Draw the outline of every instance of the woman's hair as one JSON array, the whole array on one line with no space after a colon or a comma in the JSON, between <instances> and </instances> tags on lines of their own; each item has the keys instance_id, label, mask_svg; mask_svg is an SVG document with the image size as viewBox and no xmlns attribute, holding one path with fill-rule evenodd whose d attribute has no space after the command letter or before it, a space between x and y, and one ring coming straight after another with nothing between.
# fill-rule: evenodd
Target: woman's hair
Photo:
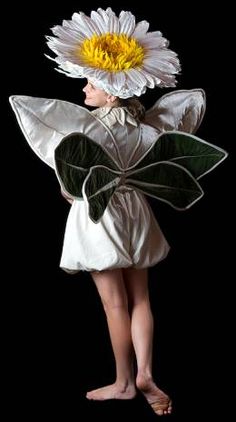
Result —
<instances>
[{"instance_id":1,"label":"woman's hair","mask_svg":"<svg viewBox=\"0 0 236 422\"><path fill-rule=\"evenodd\" d=\"M143 120L144 120L145 114L145 108L141 102L135 97L125 99L117 98L118 103L118 107L126 107L135 120L139 122Z\"/></svg>"}]
</instances>

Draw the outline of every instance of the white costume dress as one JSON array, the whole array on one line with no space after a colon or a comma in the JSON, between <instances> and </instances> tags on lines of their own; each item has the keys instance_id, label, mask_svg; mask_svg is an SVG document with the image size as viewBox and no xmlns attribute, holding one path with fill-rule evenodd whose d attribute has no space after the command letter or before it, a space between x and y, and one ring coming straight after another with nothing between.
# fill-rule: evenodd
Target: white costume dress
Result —
<instances>
[{"instance_id":1,"label":"white costume dress","mask_svg":"<svg viewBox=\"0 0 236 422\"><path fill-rule=\"evenodd\" d=\"M168 244L143 194L130 188L120 187L114 193L100 221L96 224L89 218L86 201L74 200L68 218L65 233L63 249L60 266L67 270L87 270L87 271L129 267L144 268L154 265L167 256L169 249ZM113 157L121 163L123 169L132 166L139 157L137 151L143 152L142 144L144 144L143 135L135 120L130 116L124 108L101 108L92 113L98 118L109 128L115 141ZM110 145L105 142L102 146L109 152Z\"/></svg>"},{"instance_id":2,"label":"white costume dress","mask_svg":"<svg viewBox=\"0 0 236 422\"><path fill-rule=\"evenodd\" d=\"M125 108L101 108L91 112L80 106L60 100L20 96L11 96L10 102L26 139L33 150L43 161L54 169L63 190L75 199L71 207L66 226L63 248L60 266L68 272L100 270L125 267L146 268L156 264L168 255L169 246L143 194L150 195L170 204L177 209L187 209L203 196L203 192L197 180L218 165L228 154L220 148L189 134L196 131L203 117L205 110L205 95L201 89L175 91L162 96L146 114L144 123L138 124Z\"/></svg>"}]
</instances>

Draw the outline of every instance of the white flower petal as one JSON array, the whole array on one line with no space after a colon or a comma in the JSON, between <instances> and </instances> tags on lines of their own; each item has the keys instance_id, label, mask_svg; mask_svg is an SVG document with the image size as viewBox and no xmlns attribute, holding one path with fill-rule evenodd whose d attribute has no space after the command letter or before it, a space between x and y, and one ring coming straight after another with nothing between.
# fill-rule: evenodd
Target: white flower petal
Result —
<instances>
[{"instance_id":1,"label":"white flower petal","mask_svg":"<svg viewBox=\"0 0 236 422\"><path fill-rule=\"evenodd\" d=\"M57 36L60 38L73 43L74 42L83 42L85 38L81 33L74 29L74 30L67 28L58 25L53 28L52 27L52 32Z\"/></svg>"},{"instance_id":2,"label":"white flower petal","mask_svg":"<svg viewBox=\"0 0 236 422\"><path fill-rule=\"evenodd\" d=\"M151 50L147 52L147 56L149 54L151 56L161 58L162 60L175 59L177 58L177 54L173 51L169 49L159 49L161 50L153 51Z\"/></svg>"},{"instance_id":3,"label":"white flower petal","mask_svg":"<svg viewBox=\"0 0 236 422\"><path fill-rule=\"evenodd\" d=\"M113 85L115 90L118 92L120 91L125 83L126 78L125 77L125 73L123 72L116 72L112 74L111 73L112 81L112 85Z\"/></svg>"},{"instance_id":4,"label":"white flower petal","mask_svg":"<svg viewBox=\"0 0 236 422\"><path fill-rule=\"evenodd\" d=\"M62 25L66 30L68 29L72 31L76 31L78 33L83 36L84 39L85 35L83 31L81 31L81 27L82 26L78 25L78 22L70 20L71 21L66 20L63 20L63 24Z\"/></svg>"},{"instance_id":5,"label":"white flower petal","mask_svg":"<svg viewBox=\"0 0 236 422\"><path fill-rule=\"evenodd\" d=\"M112 9L109 7L108 7L105 12L107 12L105 13L109 16L107 17L116 16Z\"/></svg>"},{"instance_id":6,"label":"white flower petal","mask_svg":"<svg viewBox=\"0 0 236 422\"><path fill-rule=\"evenodd\" d=\"M162 37L157 37L155 36L151 37L143 36L138 39L138 41L142 46L143 47L148 50L151 49L157 50L158 51L160 49L167 48L169 44L169 41L166 39Z\"/></svg>"},{"instance_id":7,"label":"white flower petal","mask_svg":"<svg viewBox=\"0 0 236 422\"><path fill-rule=\"evenodd\" d=\"M137 24L135 29L132 35L132 37L133 37L139 40L139 38L142 38L147 32L149 28L149 23L145 20L138 23Z\"/></svg>"},{"instance_id":8,"label":"white flower petal","mask_svg":"<svg viewBox=\"0 0 236 422\"><path fill-rule=\"evenodd\" d=\"M125 72L126 76L126 82L124 85L117 94L120 98L127 98L134 95L140 96L141 95L146 91L147 82L145 76L141 73L138 71L134 69L130 69L130 70Z\"/></svg>"},{"instance_id":9,"label":"white flower petal","mask_svg":"<svg viewBox=\"0 0 236 422\"><path fill-rule=\"evenodd\" d=\"M90 68L91 69L86 69L85 76L100 89L102 89L107 92L113 95L115 95L114 90L113 86L112 88L111 74L110 72L100 71L102 73L96 72L94 74L94 69Z\"/></svg>"},{"instance_id":10,"label":"white flower petal","mask_svg":"<svg viewBox=\"0 0 236 422\"><path fill-rule=\"evenodd\" d=\"M135 27L135 17L129 12L122 11L119 16L120 29L120 33L122 34L126 34L128 37L131 36L134 31Z\"/></svg>"},{"instance_id":11,"label":"white flower petal","mask_svg":"<svg viewBox=\"0 0 236 422\"><path fill-rule=\"evenodd\" d=\"M111 16L108 23L108 32L111 33L119 33L119 27L120 29L119 20L115 15L113 16Z\"/></svg>"},{"instance_id":12,"label":"white flower petal","mask_svg":"<svg viewBox=\"0 0 236 422\"><path fill-rule=\"evenodd\" d=\"M125 85L127 85L127 89L134 91L136 91L138 87L138 86L134 80L130 78L130 73L126 72L126 80L127 84Z\"/></svg>"},{"instance_id":13,"label":"white flower petal","mask_svg":"<svg viewBox=\"0 0 236 422\"><path fill-rule=\"evenodd\" d=\"M68 52L64 54L64 55L66 61L70 61L71 63L76 64L83 66L85 65L83 60L77 56L75 56L73 52Z\"/></svg>"},{"instance_id":14,"label":"white flower petal","mask_svg":"<svg viewBox=\"0 0 236 422\"><path fill-rule=\"evenodd\" d=\"M74 29L75 26L73 21L71 20L63 20L62 22L62 26L67 28Z\"/></svg>"},{"instance_id":15,"label":"white flower petal","mask_svg":"<svg viewBox=\"0 0 236 422\"><path fill-rule=\"evenodd\" d=\"M79 13L74 13L72 16L72 21L74 21L78 26L80 31L85 34L86 37L90 38L94 35L100 35L100 33L99 29L94 21L91 20L91 19L81 12L78 14Z\"/></svg>"},{"instance_id":16,"label":"white flower petal","mask_svg":"<svg viewBox=\"0 0 236 422\"><path fill-rule=\"evenodd\" d=\"M103 33L109 32L108 31L109 19L109 15L110 16L112 15L111 10L109 7L106 11L100 8L97 11L98 13L102 19L104 23L104 29Z\"/></svg>"},{"instance_id":17,"label":"white flower petal","mask_svg":"<svg viewBox=\"0 0 236 422\"><path fill-rule=\"evenodd\" d=\"M101 14L98 13L98 12L92 11L91 14L91 18L96 24L101 34L108 32L108 21L107 14L105 19Z\"/></svg>"},{"instance_id":18,"label":"white flower petal","mask_svg":"<svg viewBox=\"0 0 236 422\"><path fill-rule=\"evenodd\" d=\"M152 67L157 69L162 72L167 73L167 72L171 73L175 73L176 70L174 66L170 63L166 62L162 62L158 60L155 60L152 58L148 59L146 59L143 61L143 65L146 66Z\"/></svg>"},{"instance_id":19,"label":"white flower petal","mask_svg":"<svg viewBox=\"0 0 236 422\"><path fill-rule=\"evenodd\" d=\"M85 74L89 72L91 69L87 67L78 65L79 64L74 64L68 61L62 63L60 63L59 66L62 69L74 75L77 75L77 79L79 76L79 78L86 77Z\"/></svg>"},{"instance_id":20,"label":"white flower petal","mask_svg":"<svg viewBox=\"0 0 236 422\"><path fill-rule=\"evenodd\" d=\"M152 88L154 88L156 83L156 78L149 73L147 72L142 68L141 70L140 68L140 73L146 78L147 84L146 82L147 87Z\"/></svg>"},{"instance_id":21,"label":"white flower petal","mask_svg":"<svg viewBox=\"0 0 236 422\"><path fill-rule=\"evenodd\" d=\"M145 57L144 61L143 62L144 66L148 65L146 66L154 67L160 70L160 71L172 73L177 73L179 69L178 66L178 61L177 59L176 63L177 64L173 63L173 58L166 58L166 60L164 60L160 57L161 58L156 57L152 57L150 54L150 57Z\"/></svg>"},{"instance_id":22,"label":"white flower petal","mask_svg":"<svg viewBox=\"0 0 236 422\"><path fill-rule=\"evenodd\" d=\"M158 31L150 31L152 32L148 32L147 35L148 39L150 37L162 37L162 32Z\"/></svg>"},{"instance_id":23,"label":"white flower petal","mask_svg":"<svg viewBox=\"0 0 236 422\"><path fill-rule=\"evenodd\" d=\"M63 43L58 40L53 40L55 41L50 41L47 43L50 48L56 50L61 53L62 55L64 51L66 52L70 51L74 52L75 48L75 46L71 44L66 44L65 42Z\"/></svg>"},{"instance_id":24,"label":"white flower petal","mask_svg":"<svg viewBox=\"0 0 236 422\"><path fill-rule=\"evenodd\" d=\"M146 64L142 66L142 70L143 70L148 73L149 73L153 76L158 77L157 72L158 71L156 67L153 67L149 65Z\"/></svg>"},{"instance_id":25,"label":"white flower petal","mask_svg":"<svg viewBox=\"0 0 236 422\"><path fill-rule=\"evenodd\" d=\"M146 91L146 86L141 86L137 85L131 80L130 79L128 75L127 77L127 89L123 91L121 98L128 98L134 96L134 95L139 96L145 93Z\"/></svg>"},{"instance_id":26,"label":"white flower petal","mask_svg":"<svg viewBox=\"0 0 236 422\"><path fill-rule=\"evenodd\" d=\"M143 74L139 71L135 69L131 69L127 71L126 72L127 76L138 86L142 86L146 85L146 79Z\"/></svg>"},{"instance_id":27,"label":"white flower petal","mask_svg":"<svg viewBox=\"0 0 236 422\"><path fill-rule=\"evenodd\" d=\"M52 49L55 53L56 50L56 54L63 54L63 52L74 51L72 44L68 44L62 43L58 40L57 39L53 40L49 40L47 43L47 44L51 50Z\"/></svg>"},{"instance_id":28,"label":"white flower petal","mask_svg":"<svg viewBox=\"0 0 236 422\"><path fill-rule=\"evenodd\" d=\"M168 75L162 72L161 72L156 68L155 68L145 65L143 68L144 71L155 77L156 83L158 86L169 87L167 86L171 87L175 86L176 83L174 75ZM169 81L169 86L168 84Z\"/></svg>"}]
</instances>

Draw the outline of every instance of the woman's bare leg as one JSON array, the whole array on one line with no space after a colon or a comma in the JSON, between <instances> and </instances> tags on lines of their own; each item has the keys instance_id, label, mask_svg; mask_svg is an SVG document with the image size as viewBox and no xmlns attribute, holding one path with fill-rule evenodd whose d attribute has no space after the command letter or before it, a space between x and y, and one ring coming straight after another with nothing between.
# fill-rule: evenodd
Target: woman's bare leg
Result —
<instances>
[{"instance_id":1,"label":"woman's bare leg","mask_svg":"<svg viewBox=\"0 0 236 422\"><path fill-rule=\"evenodd\" d=\"M128 308L127 294L124 283L121 269L116 269L99 272L93 272L92 276L97 288L103 304L107 319L110 336L116 364L116 380L114 384L95 390L91 391L87 393L87 398L95 400L120 399L132 399L136 394L133 366L133 349L131 336L130 319Z\"/></svg>"},{"instance_id":2,"label":"woman's bare leg","mask_svg":"<svg viewBox=\"0 0 236 422\"><path fill-rule=\"evenodd\" d=\"M153 318L150 305L148 286L148 275L146 269L137 269L129 268L123 270L124 281L126 286L129 302L131 306L131 333L137 361L137 369L136 386L143 393L147 400L152 406L153 410L159 415L171 413L171 402L168 396L156 386L153 380L152 373L152 361L153 339Z\"/></svg>"}]
</instances>

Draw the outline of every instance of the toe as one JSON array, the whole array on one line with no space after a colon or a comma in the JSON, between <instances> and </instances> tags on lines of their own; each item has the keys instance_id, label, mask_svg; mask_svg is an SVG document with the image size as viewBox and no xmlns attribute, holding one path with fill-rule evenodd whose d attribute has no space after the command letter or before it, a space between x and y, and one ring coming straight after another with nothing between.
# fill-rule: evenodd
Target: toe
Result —
<instances>
[{"instance_id":1,"label":"toe","mask_svg":"<svg viewBox=\"0 0 236 422\"><path fill-rule=\"evenodd\" d=\"M161 410L158 410L156 411L157 415L162 416L163 414L163 410L159 409Z\"/></svg>"}]
</instances>

